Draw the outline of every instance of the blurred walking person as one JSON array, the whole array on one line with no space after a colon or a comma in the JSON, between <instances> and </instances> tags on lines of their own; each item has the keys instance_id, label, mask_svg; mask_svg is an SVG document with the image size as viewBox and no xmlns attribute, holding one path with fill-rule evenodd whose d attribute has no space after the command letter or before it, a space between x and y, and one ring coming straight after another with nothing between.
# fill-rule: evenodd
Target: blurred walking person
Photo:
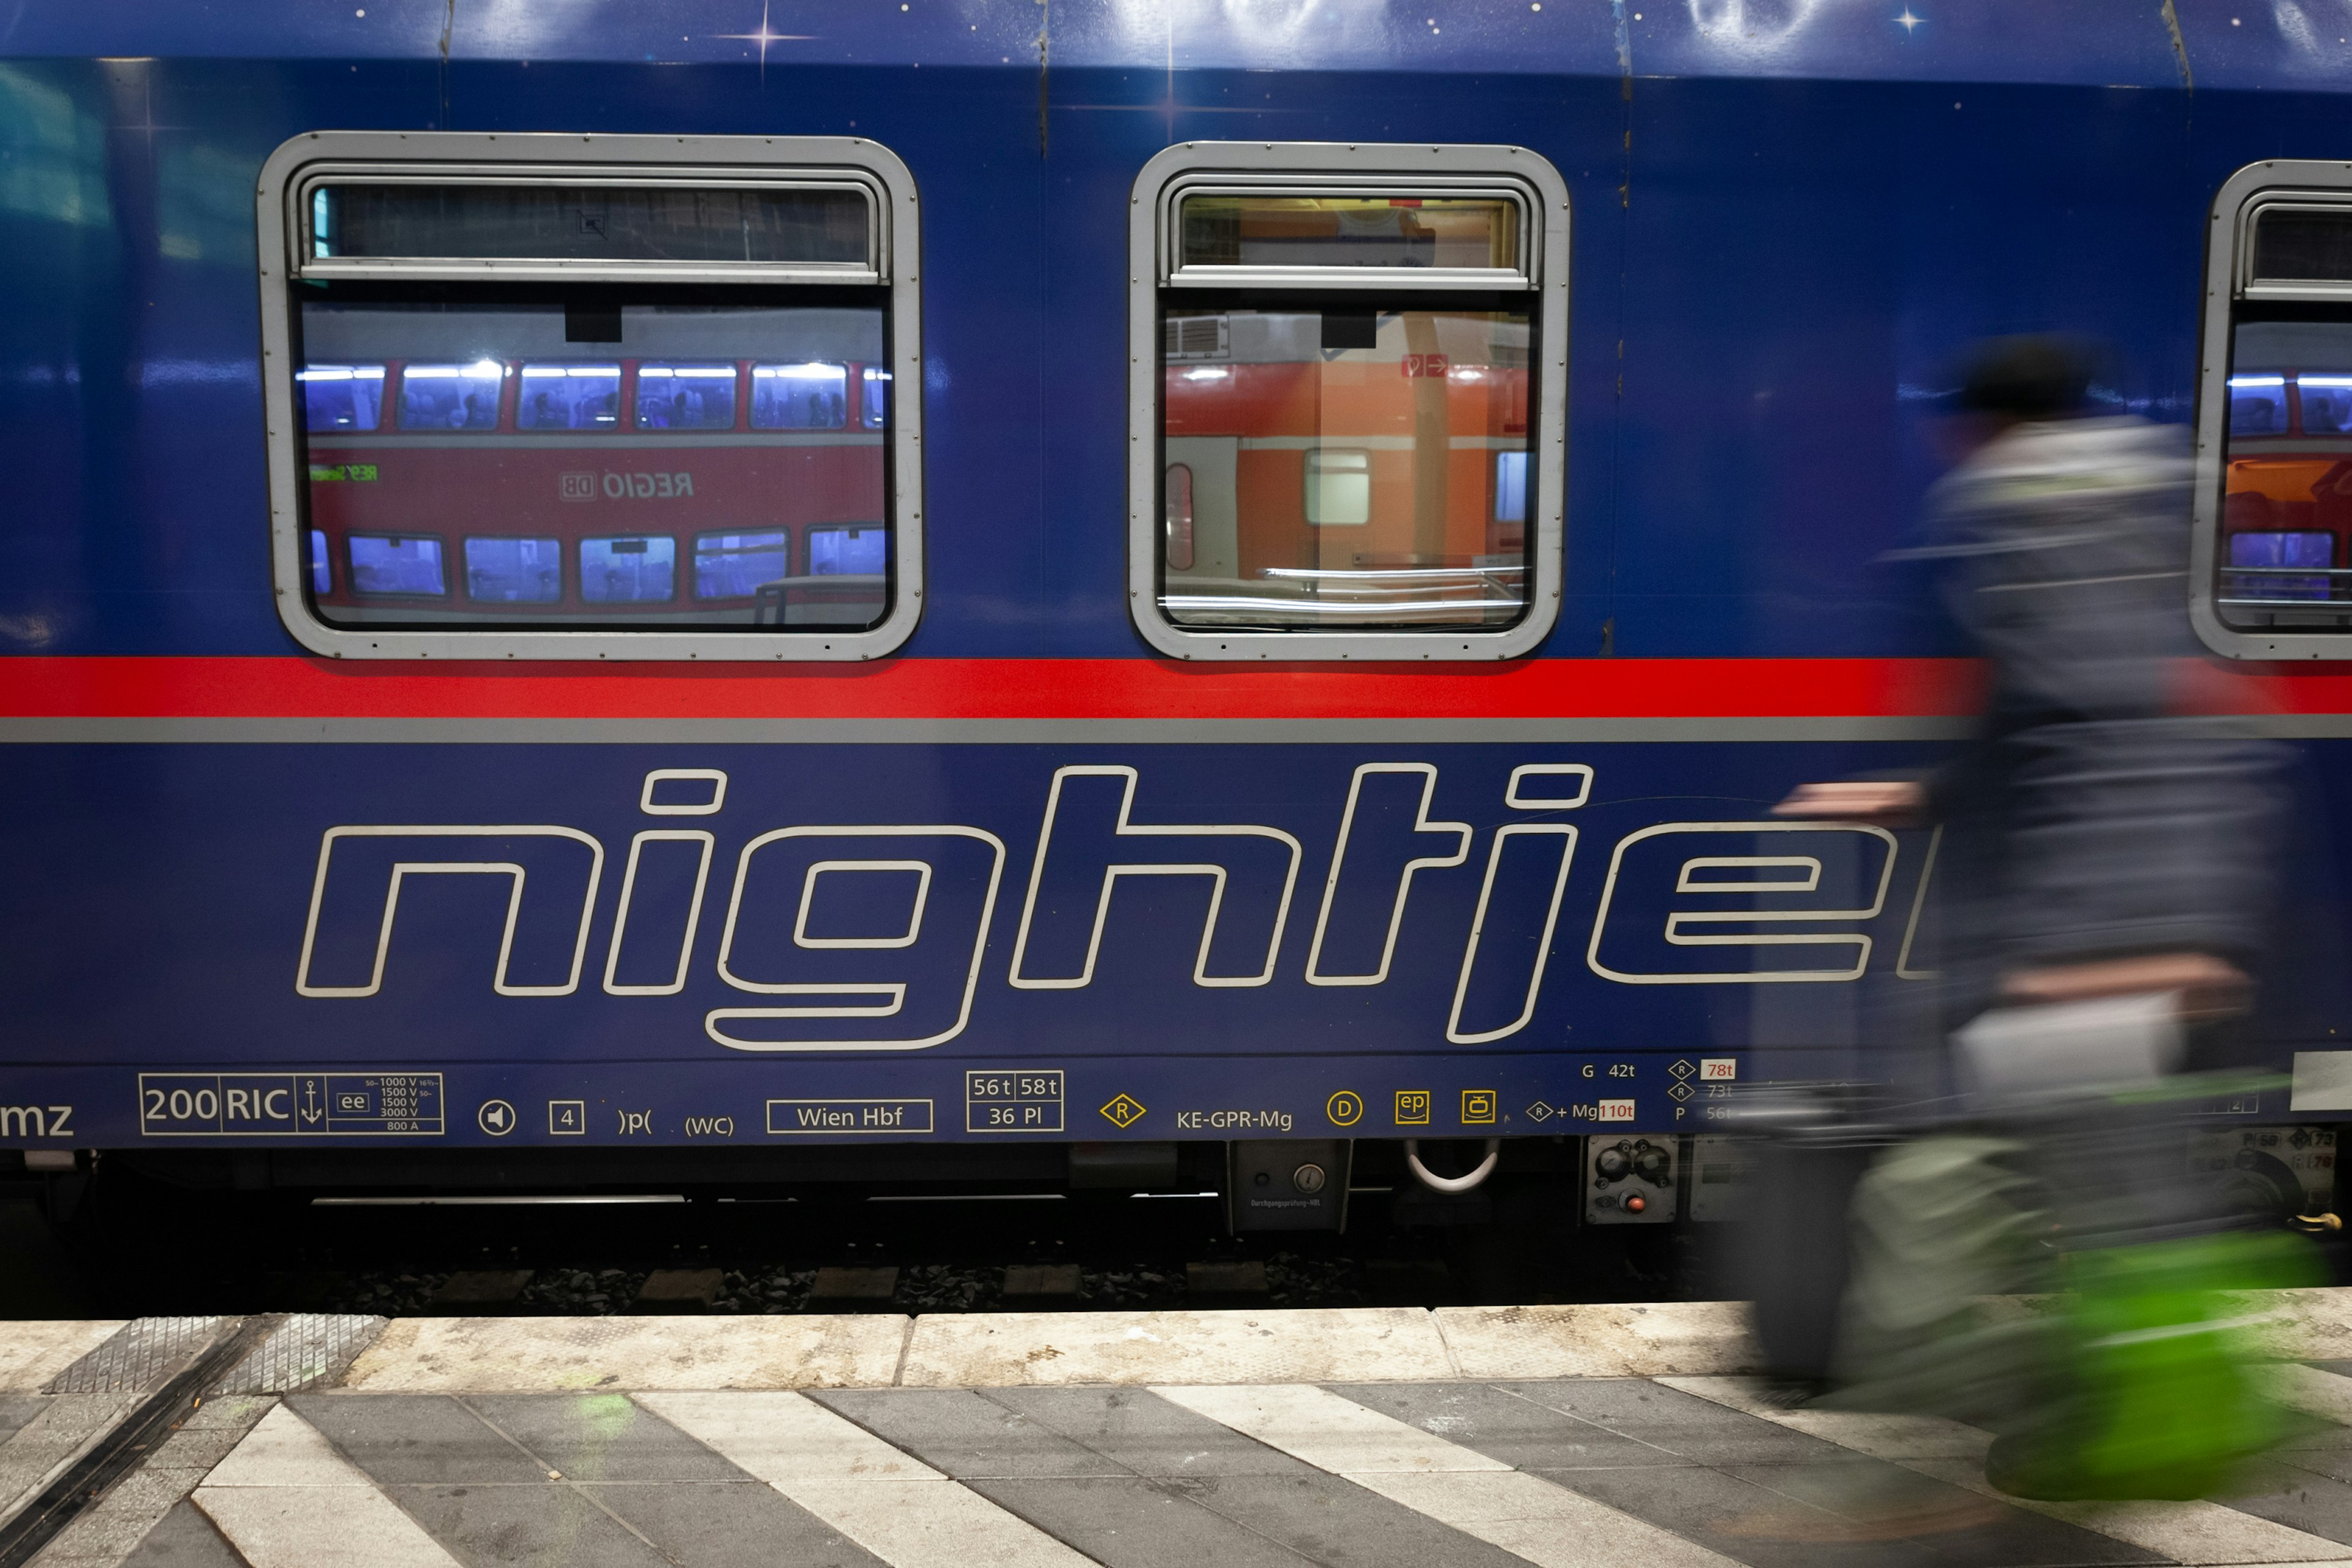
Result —
<instances>
[{"instance_id":1,"label":"blurred walking person","mask_svg":"<svg viewBox=\"0 0 2352 1568\"><path fill-rule=\"evenodd\" d=\"M2072 340L2035 336L1987 342L1970 357L1947 431L1957 463L1931 495L1927 543L1906 554L1933 565L1942 603L1986 664L1987 694L1979 733L1928 778L1805 784L1778 807L1780 816L1942 827L1934 888L1943 931L1941 1017L1950 1041L1947 1095L1910 1112L1910 1134L1881 1152L1853 1195L1850 1276L1837 1329L1836 1404L1949 1415L1995 1430L1987 1475L2005 1491L2038 1498L2199 1496L2276 1435L2275 1415L2252 1387L2220 1289L2283 1282L2295 1273L2293 1238L2237 1229L2206 1205L2186 1172L2186 1118L2236 1061L2270 915L2282 771L2277 749L2182 710L2182 677L2198 654L2186 617L2191 468L2185 430L2091 410L2089 353ZM2053 1312L2000 1314L1984 1296L2062 1291Z\"/></svg>"}]
</instances>

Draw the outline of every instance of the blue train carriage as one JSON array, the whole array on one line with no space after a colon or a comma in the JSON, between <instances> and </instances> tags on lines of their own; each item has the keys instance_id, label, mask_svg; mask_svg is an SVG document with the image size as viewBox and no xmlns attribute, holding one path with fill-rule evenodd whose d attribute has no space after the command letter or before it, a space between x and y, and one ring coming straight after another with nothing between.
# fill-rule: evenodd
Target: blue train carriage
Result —
<instances>
[{"instance_id":1,"label":"blue train carriage","mask_svg":"<svg viewBox=\"0 0 2352 1568\"><path fill-rule=\"evenodd\" d=\"M398 0L361 7L37 7L6 33L0 203L15 283L0 323L12 497L5 579L6 1048L0 1141L41 1172L110 1154L187 1180L346 1184L524 1181L887 1179L1223 1183L1242 1226L1339 1225L1351 1182L1424 1140L1580 1172L1591 1221L1720 1215L1716 1116L1758 1077L1864 1077L1933 987L1933 836L1769 817L1795 782L1922 762L1966 727L1971 674L1884 555L1937 470L1923 418L1956 350L1987 332L2065 325L2116 344L2115 405L2198 427L2199 558L2181 605L2212 655L2214 700L2315 743L2304 848L2263 1022L2298 1079L2234 1107L2224 1141L2352 1108L2333 815L2352 652L2352 164L2325 163L2351 54L2294 6L2242 18L2114 2L1996 17L1913 7L1087 4L784 10L738 0L494 12Z\"/></svg>"}]
</instances>

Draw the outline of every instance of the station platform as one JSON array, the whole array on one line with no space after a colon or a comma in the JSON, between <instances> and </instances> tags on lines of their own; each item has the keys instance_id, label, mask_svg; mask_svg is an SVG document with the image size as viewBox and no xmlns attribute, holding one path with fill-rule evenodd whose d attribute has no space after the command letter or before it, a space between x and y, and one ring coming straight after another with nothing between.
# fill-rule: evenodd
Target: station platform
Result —
<instances>
[{"instance_id":1,"label":"station platform","mask_svg":"<svg viewBox=\"0 0 2352 1568\"><path fill-rule=\"evenodd\" d=\"M2319 1419L2247 1474L2241 1491L2208 1501L2037 1505L2000 1497L1982 1479L1987 1434L1948 1421L1784 1407L1759 1380L1738 1304L1255 1311L535 1319L277 1317L0 1324L0 1563L79 1568L449 1568L453 1564L820 1564L834 1568L1769 1568L2352 1563L2352 1292L2308 1291L2261 1302L2281 1393Z\"/></svg>"}]
</instances>

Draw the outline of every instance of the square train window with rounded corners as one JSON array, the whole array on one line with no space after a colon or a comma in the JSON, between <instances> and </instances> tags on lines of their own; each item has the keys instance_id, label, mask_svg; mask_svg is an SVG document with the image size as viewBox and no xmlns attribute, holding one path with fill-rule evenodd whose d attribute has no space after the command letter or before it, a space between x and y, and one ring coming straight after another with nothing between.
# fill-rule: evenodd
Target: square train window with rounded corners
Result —
<instances>
[{"instance_id":1,"label":"square train window with rounded corners","mask_svg":"<svg viewBox=\"0 0 2352 1568\"><path fill-rule=\"evenodd\" d=\"M1129 403L1137 412L1131 506L1139 629L1161 650L1192 658L1505 658L1536 647L1554 618L1559 584L1567 209L1558 173L1522 149L1465 148L1425 163L1431 149L1191 145L1158 156L1139 179L1130 247L1152 262L1134 289L1133 334L1149 357Z\"/></svg>"},{"instance_id":2,"label":"square train window with rounded corners","mask_svg":"<svg viewBox=\"0 0 2352 1568\"><path fill-rule=\"evenodd\" d=\"M919 353L914 284L890 264L914 242L911 182L887 151L848 139L555 137L336 132L298 139L271 158L259 206L267 256L291 254L289 276L264 268L266 344L292 372L272 387L272 477L282 617L306 647L344 657L846 658L876 657L904 640L919 604L918 410L894 403L888 389Z\"/></svg>"},{"instance_id":3,"label":"square train window with rounded corners","mask_svg":"<svg viewBox=\"0 0 2352 1568\"><path fill-rule=\"evenodd\" d=\"M2217 196L2200 403L2196 550L2190 584L2193 618L2207 645L2235 657L2352 658L2352 169L2284 162L2240 171Z\"/></svg>"}]
</instances>

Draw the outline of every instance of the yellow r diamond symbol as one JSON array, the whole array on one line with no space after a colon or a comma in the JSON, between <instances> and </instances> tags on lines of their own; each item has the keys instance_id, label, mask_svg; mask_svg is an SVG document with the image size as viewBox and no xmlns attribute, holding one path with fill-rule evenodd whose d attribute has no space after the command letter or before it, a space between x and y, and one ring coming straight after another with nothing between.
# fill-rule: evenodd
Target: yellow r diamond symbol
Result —
<instances>
[{"instance_id":1,"label":"yellow r diamond symbol","mask_svg":"<svg viewBox=\"0 0 2352 1568\"><path fill-rule=\"evenodd\" d=\"M1146 1108L1124 1092L1099 1109L1099 1113L1123 1131L1146 1114Z\"/></svg>"}]
</instances>

